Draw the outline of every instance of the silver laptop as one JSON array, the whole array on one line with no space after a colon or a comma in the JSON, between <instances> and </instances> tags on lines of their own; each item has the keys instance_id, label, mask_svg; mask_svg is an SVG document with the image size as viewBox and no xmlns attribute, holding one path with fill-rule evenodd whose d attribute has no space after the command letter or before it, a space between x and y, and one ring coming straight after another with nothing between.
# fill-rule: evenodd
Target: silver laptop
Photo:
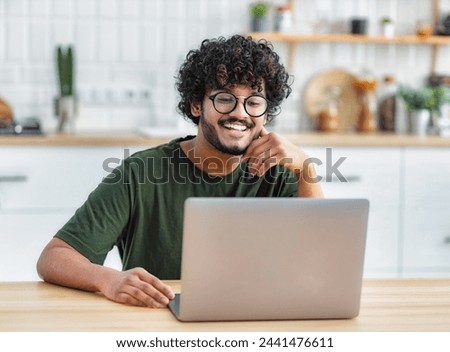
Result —
<instances>
[{"instance_id":1,"label":"silver laptop","mask_svg":"<svg viewBox=\"0 0 450 352\"><path fill-rule=\"evenodd\" d=\"M181 278L181 292L168 306L178 319L184 321L269 320L307 319L329 319L352 318L359 314L369 203L367 199L252 198L190 198L185 201Z\"/></svg>"}]
</instances>

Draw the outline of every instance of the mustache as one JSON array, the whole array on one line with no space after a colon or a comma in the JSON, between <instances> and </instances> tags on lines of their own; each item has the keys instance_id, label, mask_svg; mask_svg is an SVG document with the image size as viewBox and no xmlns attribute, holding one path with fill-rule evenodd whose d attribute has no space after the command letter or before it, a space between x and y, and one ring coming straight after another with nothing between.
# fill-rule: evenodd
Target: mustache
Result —
<instances>
[{"instance_id":1,"label":"mustache","mask_svg":"<svg viewBox=\"0 0 450 352\"><path fill-rule=\"evenodd\" d=\"M241 120L236 118L226 118L228 119L221 120L217 123L222 126L226 124L227 123L237 123L243 125L249 129L255 127L255 125L253 122L245 120Z\"/></svg>"}]
</instances>

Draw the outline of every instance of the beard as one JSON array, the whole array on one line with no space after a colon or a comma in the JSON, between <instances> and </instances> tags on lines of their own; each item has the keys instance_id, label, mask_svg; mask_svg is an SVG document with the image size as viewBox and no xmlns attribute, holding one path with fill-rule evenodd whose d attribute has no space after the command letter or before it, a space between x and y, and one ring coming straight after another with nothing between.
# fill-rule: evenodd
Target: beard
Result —
<instances>
[{"instance_id":1,"label":"beard","mask_svg":"<svg viewBox=\"0 0 450 352\"><path fill-rule=\"evenodd\" d=\"M252 140L246 146L234 145L228 146L222 143L219 138L217 132L212 124L206 121L202 110L199 124L202 130L202 133L207 142L220 152L231 155L236 156L244 154L248 147L252 141L258 138L258 135L255 135ZM218 122L219 125L223 125L227 122L235 122L240 120L234 118L231 118ZM240 123L244 123L247 128L252 128L255 126L253 123L240 121Z\"/></svg>"}]
</instances>

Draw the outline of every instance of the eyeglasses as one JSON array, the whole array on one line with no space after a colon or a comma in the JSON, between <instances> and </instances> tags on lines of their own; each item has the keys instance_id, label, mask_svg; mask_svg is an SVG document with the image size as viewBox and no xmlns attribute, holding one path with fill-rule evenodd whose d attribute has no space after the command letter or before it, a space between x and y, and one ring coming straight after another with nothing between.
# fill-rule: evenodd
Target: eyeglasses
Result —
<instances>
[{"instance_id":1,"label":"eyeglasses","mask_svg":"<svg viewBox=\"0 0 450 352\"><path fill-rule=\"evenodd\" d=\"M236 96L230 93L224 92L220 92L213 95L209 96L209 98L213 103L213 105L216 111L222 114L227 114L232 112L237 106L239 100ZM265 114L268 108L268 101L263 96L257 95L252 95L244 99L243 105L245 110L249 116L254 117L259 117Z\"/></svg>"}]
</instances>

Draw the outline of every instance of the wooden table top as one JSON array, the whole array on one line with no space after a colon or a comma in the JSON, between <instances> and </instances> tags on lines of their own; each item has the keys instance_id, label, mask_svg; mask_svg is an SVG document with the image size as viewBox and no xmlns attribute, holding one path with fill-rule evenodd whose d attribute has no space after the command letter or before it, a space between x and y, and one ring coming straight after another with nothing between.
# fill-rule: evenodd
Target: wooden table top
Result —
<instances>
[{"instance_id":1,"label":"wooden table top","mask_svg":"<svg viewBox=\"0 0 450 352\"><path fill-rule=\"evenodd\" d=\"M168 309L153 309L129 306L112 302L97 294L61 287L41 282L0 282L0 331L158 331L224 331L282 331L286 332L297 331L326 331L330 332L347 331L430 331L450 332L450 278L446 279L365 279L363 285L360 315L356 319L345 320L259 321L184 323L177 321ZM175 292L179 291L180 283L176 281L166 281L173 287Z\"/></svg>"}]
</instances>

